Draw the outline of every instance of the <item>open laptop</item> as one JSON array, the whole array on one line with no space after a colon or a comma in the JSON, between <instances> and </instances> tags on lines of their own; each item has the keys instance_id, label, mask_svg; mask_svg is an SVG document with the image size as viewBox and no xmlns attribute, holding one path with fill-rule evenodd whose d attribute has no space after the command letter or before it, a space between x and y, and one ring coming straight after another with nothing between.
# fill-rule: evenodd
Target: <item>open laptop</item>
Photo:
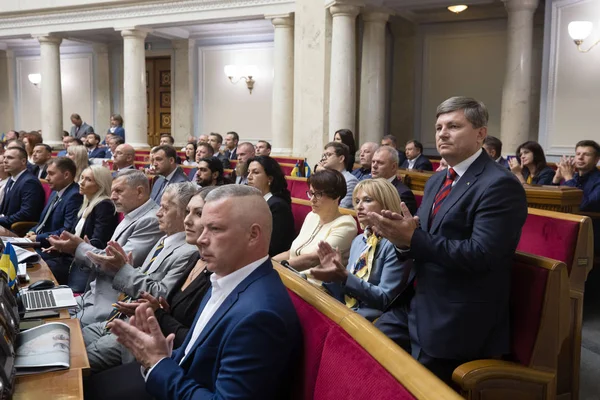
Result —
<instances>
[{"instance_id":1,"label":"open laptop","mask_svg":"<svg viewBox=\"0 0 600 400\"><path fill-rule=\"evenodd\" d=\"M71 289L62 287L53 289L29 291L26 288L19 292L18 298L26 312L57 309L74 307L77 305L76 300Z\"/></svg>"}]
</instances>

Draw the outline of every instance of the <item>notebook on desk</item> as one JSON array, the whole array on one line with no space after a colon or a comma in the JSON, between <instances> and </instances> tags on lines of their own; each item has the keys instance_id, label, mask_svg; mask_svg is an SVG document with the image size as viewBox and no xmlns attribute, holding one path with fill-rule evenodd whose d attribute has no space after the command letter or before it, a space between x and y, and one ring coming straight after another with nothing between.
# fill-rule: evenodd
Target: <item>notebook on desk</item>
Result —
<instances>
[{"instance_id":1,"label":"notebook on desk","mask_svg":"<svg viewBox=\"0 0 600 400\"><path fill-rule=\"evenodd\" d=\"M44 310L51 310L74 307L77 305L76 300L71 289L69 288L53 288L55 289L44 290L28 291L25 289L19 293L18 297L24 308L25 312Z\"/></svg>"}]
</instances>

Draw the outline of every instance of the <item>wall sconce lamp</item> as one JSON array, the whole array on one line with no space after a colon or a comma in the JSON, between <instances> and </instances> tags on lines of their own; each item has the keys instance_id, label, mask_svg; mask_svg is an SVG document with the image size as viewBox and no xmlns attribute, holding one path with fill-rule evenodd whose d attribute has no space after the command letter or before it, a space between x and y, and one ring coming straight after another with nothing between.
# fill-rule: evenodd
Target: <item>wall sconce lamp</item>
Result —
<instances>
[{"instance_id":1,"label":"wall sconce lamp","mask_svg":"<svg viewBox=\"0 0 600 400\"><path fill-rule=\"evenodd\" d=\"M38 86L41 82L41 74L37 73L33 73L35 74L30 74L28 75L28 79L34 86L38 87Z\"/></svg>"},{"instance_id":2,"label":"wall sconce lamp","mask_svg":"<svg viewBox=\"0 0 600 400\"><path fill-rule=\"evenodd\" d=\"M593 23L589 21L571 21L568 26L568 30L569 34L574 41L577 46L577 50L583 53L587 53L599 43L600 43L600 39L594 43L587 49L582 49L581 46L584 40L592 33L593 27Z\"/></svg>"},{"instance_id":3,"label":"wall sconce lamp","mask_svg":"<svg viewBox=\"0 0 600 400\"><path fill-rule=\"evenodd\" d=\"M467 9L469 7L466 5L451 5L453 6L448 6L447 9L452 12L458 14Z\"/></svg>"},{"instance_id":4,"label":"wall sconce lamp","mask_svg":"<svg viewBox=\"0 0 600 400\"><path fill-rule=\"evenodd\" d=\"M224 72L226 76L227 76L231 83L236 84L243 79L246 83L248 89L251 95L254 86L255 80L252 78L257 76L258 70L257 66L253 65L242 66L234 65L226 65L224 68Z\"/></svg>"}]
</instances>

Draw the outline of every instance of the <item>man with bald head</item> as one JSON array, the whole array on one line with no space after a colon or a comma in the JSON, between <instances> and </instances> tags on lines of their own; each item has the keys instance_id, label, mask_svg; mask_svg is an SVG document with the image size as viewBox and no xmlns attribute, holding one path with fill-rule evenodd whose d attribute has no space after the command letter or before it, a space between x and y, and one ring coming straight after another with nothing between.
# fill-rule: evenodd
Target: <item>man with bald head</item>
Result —
<instances>
[{"instance_id":1,"label":"man with bald head","mask_svg":"<svg viewBox=\"0 0 600 400\"><path fill-rule=\"evenodd\" d=\"M248 183L247 177L248 173L248 168L247 161L255 156L255 148L253 144L249 142L243 142L237 146L237 163L231 178L234 183L238 184L247 185Z\"/></svg>"},{"instance_id":2,"label":"man with bald head","mask_svg":"<svg viewBox=\"0 0 600 400\"><path fill-rule=\"evenodd\" d=\"M253 187L237 185L226 185L213 190L206 198L201 218L203 230L197 244L211 274L212 289L208 292L199 308L195 321L181 347L172 352L174 334L164 338L151 308L145 302L137 308L135 317L129 324L118 319L108 325L120 342L132 352L143 367L147 392L153 397L163 399L198 398L227 398L270 399L290 397L290 381L294 374L297 352L301 346L301 330L295 310L286 289L269 260L268 252L272 227L272 217L268 206L261 193Z\"/></svg>"},{"instance_id":3,"label":"man with bald head","mask_svg":"<svg viewBox=\"0 0 600 400\"><path fill-rule=\"evenodd\" d=\"M370 178L371 170L371 164L373 156L375 152L379 147L378 143L372 142L366 142L360 147L359 160L361 167L354 169L352 173L359 181L361 180Z\"/></svg>"},{"instance_id":4,"label":"man with bald head","mask_svg":"<svg viewBox=\"0 0 600 400\"><path fill-rule=\"evenodd\" d=\"M113 154L114 157L113 162L113 166L115 170L112 174L114 179L120 171L125 170L131 169L131 170L135 169L134 164L135 156L135 152L134 148L130 145L125 143L117 146Z\"/></svg>"}]
</instances>

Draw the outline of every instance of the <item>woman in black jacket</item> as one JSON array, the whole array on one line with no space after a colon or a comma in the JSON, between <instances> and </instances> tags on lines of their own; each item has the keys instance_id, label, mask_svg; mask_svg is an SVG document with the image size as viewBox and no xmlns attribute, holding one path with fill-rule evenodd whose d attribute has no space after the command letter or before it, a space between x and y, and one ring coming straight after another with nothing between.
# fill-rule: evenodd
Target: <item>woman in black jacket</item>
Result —
<instances>
[{"instance_id":1,"label":"woman in black jacket","mask_svg":"<svg viewBox=\"0 0 600 400\"><path fill-rule=\"evenodd\" d=\"M287 182L279 164L276 160L268 156L259 156L248 159L248 185L256 188L260 190L268 204L273 217L273 228L269 250L269 255L274 256L288 250L295 237L294 219L291 207L291 195L287 188Z\"/></svg>"},{"instance_id":2,"label":"woman in black jacket","mask_svg":"<svg viewBox=\"0 0 600 400\"><path fill-rule=\"evenodd\" d=\"M75 234L82 238L87 238L93 246L99 249L104 249L112 236L119 222L115 207L110 197L111 192L112 178L110 170L99 165L94 165L87 168L81 173L80 182L80 193L85 197L78 215L79 219L75 227ZM68 284L75 293L83 293L86 289L91 270L87 268L83 269L77 263L73 262L70 269Z\"/></svg>"}]
</instances>

